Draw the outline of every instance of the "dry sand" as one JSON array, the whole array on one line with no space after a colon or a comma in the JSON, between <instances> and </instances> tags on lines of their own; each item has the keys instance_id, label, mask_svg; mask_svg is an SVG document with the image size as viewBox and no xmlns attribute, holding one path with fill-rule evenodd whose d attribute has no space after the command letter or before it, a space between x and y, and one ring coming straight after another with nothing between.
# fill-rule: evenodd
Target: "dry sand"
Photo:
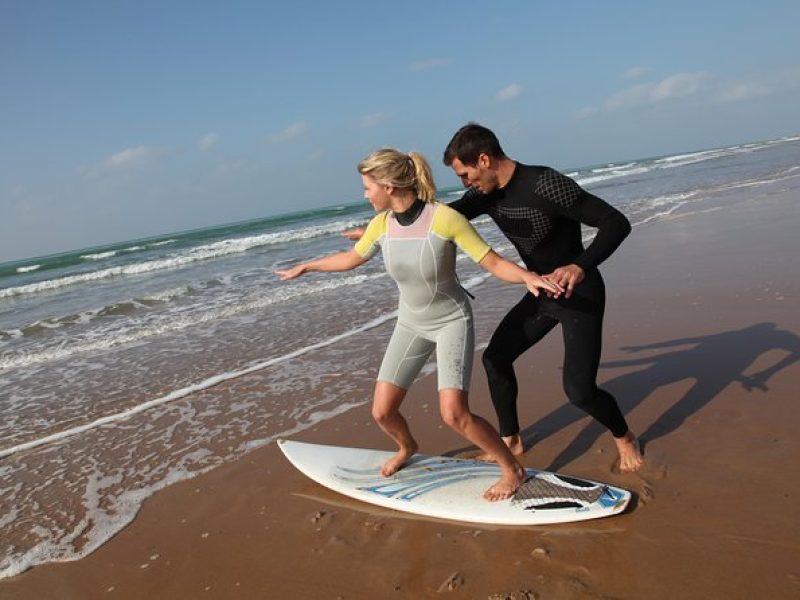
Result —
<instances>
[{"instance_id":1,"label":"dry sand","mask_svg":"<svg viewBox=\"0 0 800 600\"><path fill-rule=\"evenodd\" d=\"M293 469L273 444L203 476L172 486L149 499L134 522L99 550L78 562L40 566L0 584L0 598L346 598L622 598L671 599L800 598L800 494L797 389L800 373L798 234L800 207L791 193L755 198L726 209L688 215L639 227L604 269L609 295L601 385L617 396L632 428L645 443L646 465L641 474L623 475L615 471L611 437L566 403L560 387L561 342L557 331L520 360L520 417L533 444L523 463L608 482L636 492L634 506L622 516L570 525L516 528L488 527L414 518L355 502L322 488ZM455 453L465 449L462 439L441 426L436 407L435 376L417 382L404 407L425 453ZM390 449L365 405L297 436L306 441ZM493 416L482 370L476 367L471 404L480 415Z\"/></svg>"}]
</instances>

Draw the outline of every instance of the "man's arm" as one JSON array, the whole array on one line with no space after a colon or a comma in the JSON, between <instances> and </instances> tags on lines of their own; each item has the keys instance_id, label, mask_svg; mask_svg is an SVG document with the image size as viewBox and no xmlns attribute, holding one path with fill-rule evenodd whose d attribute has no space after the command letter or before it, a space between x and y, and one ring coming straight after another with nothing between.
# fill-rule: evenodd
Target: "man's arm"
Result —
<instances>
[{"instance_id":1,"label":"man's arm","mask_svg":"<svg viewBox=\"0 0 800 600\"><path fill-rule=\"evenodd\" d=\"M632 227L626 216L618 210L596 196L584 191L584 194L579 204L578 220L582 223L597 228L597 235L575 262L585 270L591 267L596 267L613 254L625 238L630 234Z\"/></svg>"},{"instance_id":2,"label":"man's arm","mask_svg":"<svg viewBox=\"0 0 800 600\"><path fill-rule=\"evenodd\" d=\"M625 215L600 198L583 190L574 180L550 169L538 180L536 192L553 202L557 213L599 230L594 239L584 252L575 259L574 263L585 271L598 266L614 252L631 231L631 225Z\"/></svg>"},{"instance_id":3,"label":"man's arm","mask_svg":"<svg viewBox=\"0 0 800 600\"><path fill-rule=\"evenodd\" d=\"M473 188L469 188L460 198L452 202L448 203L449 207L464 215L469 221L485 213L483 207L485 203L481 198L482 195Z\"/></svg>"}]
</instances>

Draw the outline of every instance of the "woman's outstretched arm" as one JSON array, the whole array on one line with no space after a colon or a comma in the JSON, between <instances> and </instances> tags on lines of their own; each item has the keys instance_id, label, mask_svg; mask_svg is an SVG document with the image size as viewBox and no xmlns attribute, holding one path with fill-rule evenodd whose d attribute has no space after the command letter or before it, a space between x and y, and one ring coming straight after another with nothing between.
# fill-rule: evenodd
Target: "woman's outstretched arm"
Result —
<instances>
[{"instance_id":1,"label":"woman's outstretched arm","mask_svg":"<svg viewBox=\"0 0 800 600\"><path fill-rule=\"evenodd\" d=\"M326 256L322 258L306 262L287 269L278 269L274 272L279 275L282 280L288 280L293 279L309 271L332 272L348 271L357 267L364 263L367 259L358 254L355 250L351 249L352 250L340 252Z\"/></svg>"},{"instance_id":2,"label":"woman's outstretched arm","mask_svg":"<svg viewBox=\"0 0 800 600\"><path fill-rule=\"evenodd\" d=\"M564 292L563 287L544 278L533 272L524 269L515 263L504 258L491 249L479 262L480 266L501 280L511 283L523 283L533 295L538 297L541 289L550 297L557 298Z\"/></svg>"}]
</instances>

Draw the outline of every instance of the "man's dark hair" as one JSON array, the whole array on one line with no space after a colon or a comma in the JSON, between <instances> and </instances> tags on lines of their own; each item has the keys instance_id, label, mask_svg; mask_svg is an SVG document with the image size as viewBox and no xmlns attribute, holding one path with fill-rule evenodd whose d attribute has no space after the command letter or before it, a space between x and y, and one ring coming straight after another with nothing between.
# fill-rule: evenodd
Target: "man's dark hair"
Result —
<instances>
[{"instance_id":1,"label":"man's dark hair","mask_svg":"<svg viewBox=\"0 0 800 600\"><path fill-rule=\"evenodd\" d=\"M496 136L491 130L476 123L471 122L457 130L444 152L443 161L446 166L451 166L454 159L457 159L467 166L473 166L477 163L479 155L484 153L493 158L504 158L505 155Z\"/></svg>"}]
</instances>

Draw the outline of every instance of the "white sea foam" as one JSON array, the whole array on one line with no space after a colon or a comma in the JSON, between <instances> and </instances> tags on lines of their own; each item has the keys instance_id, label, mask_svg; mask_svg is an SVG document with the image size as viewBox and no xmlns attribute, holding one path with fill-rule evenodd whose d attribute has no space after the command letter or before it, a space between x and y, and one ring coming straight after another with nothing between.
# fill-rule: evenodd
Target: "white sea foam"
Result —
<instances>
[{"instance_id":1,"label":"white sea foam","mask_svg":"<svg viewBox=\"0 0 800 600\"><path fill-rule=\"evenodd\" d=\"M35 271L41 268L41 264L35 264L37 265L33 265L18 267L16 270L16 272L21 274Z\"/></svg>"},{"instance_id":2,"label":"white sea foam","mask_svg":"<svg viewBox=\"0 0 800 600\"><path fill-rule=\"evenodd\" d=\"M47 444L59 442L65 439L108 424L125 420L135 415L153 408L182 398L217 385L223 382L256 372L315 350L329 346L354 335L376 327L396 317L397 311L392 311L344 332L277 357L267 359L240 370L227 372L210 377L195 384L181 388L163 396L142 403L124 411L102 417L93 421L11 447L0 450L0 459Z\"/></svg>"},{"instance_id":3,"label":"white sea foam","mask_svg":"<svg viewBox=\"0 0 800 600\"><path fill-rule=\"evenodd\" d=\"M115 256L117 255L117 251L105 251L107 252L96 253L84 255L81 255L81 258L87 260L101 260Z\"/></svg>"},{"instance_id":4,"label":"white sea foam","mask_svg":"<svg viewBox=\"0 0 800 600\"><path fill-rule=\"evenodd\" d=\"M145 500L161 490L181 481L192 479L213 469L223 462L222 458L213 456L206 448L184 454L176 465L169 467L162 479L138 488L126 490L116 494L110 494L106 491L122 484L124 473L119 471L116 475L103 475L96 467L86 482L81 501L85 513L82 519L71 525L69 531L52 531L37 525L31 526L31 533L41 540L31 547L13 556L0 557L0 579L13 577L36 565L51 562L67 562L81 559L95 551L122 529L134 520ZM236 455L244 454L283 438L291 436L367 403L368 399L347 401L325 410L316 410L306 415L293 426L263 438L247 441L236 448ZM13 523L19 515L19 510L15 509L0 518L0 526ZM76 547L75 540L82 538L80 549Z\"/></svg>"},{"instance_id":5,"label":"white sea foam","mask_svg":"<svg viewBox=\"0 0 800 600\"><path fill-rule=\"evenodd\" d=\"M27 332L41 328L54 329L76 324L83 325L90 322L98 317L103 316L115 308L127 306L142 308L150 308L153 304L170 302L191 292L193 288L185 285L144 296L119 302L113 305L84 310L79 313L65 316L51 317L35 321L19 329L5 330L0 330L0 335L14 338L23 336Z\"/></svg>"},{"instance_id":6,"label":"white sea foam","mask_svg":"<svg viewBox=\"0 0 800 600\"><path fill-rule=\"evenodd\" d=\"M0 371L30 366L65 359L81 353L106 351L154 337L173 333L207 323L226 319L237 315L259 311L268 306L317 293L325 292L347 286L357 285L369 280L385 277L385 272L372 275L359 275L340 278L319 283L300 283L296 285L276 288L270 296L258 293L235 303L228 303L216 309L209 310L198 315L187 315L181 316L169 315L152 324L129 323L124 331L106 335L97 339L79 339L38 351L10 353L0 356Z\"/></svg>"},{"instance_id":7,"label":"white sea foam","mask_svg":"<svg viewBox=\"0 0 800 600\"><path fill-rule=\"evenodd\" d=\"M597 168L591 170L592 174L593 173L620 172L633 166L638 163L634 162L636 161L618 165L610 164L605 167Z\"/></svg>"},{"instance_id":8,"label":"white sea foam","mask_svg":"<svg viewBox=\"0 0 800 600\"><path fill-rule=\"evenodd\" d=\"M36 565L51 562L66 562L78 560L92 553L133 520L146 499L161 490L179 481L190 479L209 471L218 465L214 464L192 471L181 464L171 469L163 479L151 485L137 489L128 490L113 498L101 493L105 486L114 482L113 478L95 475L87 482L82 501L86 514L71 530L56 537L47 529L37 526L31 527L31 533L37 536L41 541L25 551L11 558L4 556L0 562L0 579L13 577ZM85 541L77 551L74 542L81 537L85 537Z\"/></svg>"},{"instance_id":9,"label":"white sea foam","mask_svg":"<svg viewBox=\"0 0 800 600\"><path fill-rule=\"evenodd\" d=\"M180 268L198 261L213 259L240 253L259 247L293 242L333 234L337 234L346 229L363 224L362 220L347 220L322 225L241 238L234 238L196 247L171 257L104 269L0 290L0 299L15 296L55 290L74 285L93 282L115 277L143 274L160 270Z\"/></svg>"},{"instance_id":10,"label":"white sea foam","mask_svg":"<svg viewBox=\"0 0 800 600\"><path fill-rule=\"evenodd\" d=\"M711 155L716 155L724 153L727 149L722 149L718 150L710 150L674 155L655 160L655 162L660 164L665 163L684 162L682 161L693 160L702 157L707 157Z\"/></svg>"},{"instance_id":11,"label":"white sea foam","mask_svg":"<svg viewBox=\"0 0 800 600\"><path fill-rule=\"evenodd\" d=\"M580 172L570 173L570 177L577 177L576 181L581 185L587 185L611 179L646 173L653 170L679 167L736 154L750 152L764 148L777 143L784 143L790 141L795 141L799 138L794 138L749 144L732 146L724 148L678 154L659 158L648 164L640 161L635 161L619 165L610 164L605 167L593 169L586 175L580 177Z\"/></svg>"},{"instance_id":12,"label":"white sea foam","mask_svg":"<svg viewBox=\"0 0 800 600\"><path fill-rule=\"evenodd\" d=\"M632 175L646 173L657 168L653 166L640 166L642 167L632 168L625 170L612 170L593 176L585 176L576 178L576 182L580 185L587 185L604 181Z\"/></svg>"}]
</instances>

